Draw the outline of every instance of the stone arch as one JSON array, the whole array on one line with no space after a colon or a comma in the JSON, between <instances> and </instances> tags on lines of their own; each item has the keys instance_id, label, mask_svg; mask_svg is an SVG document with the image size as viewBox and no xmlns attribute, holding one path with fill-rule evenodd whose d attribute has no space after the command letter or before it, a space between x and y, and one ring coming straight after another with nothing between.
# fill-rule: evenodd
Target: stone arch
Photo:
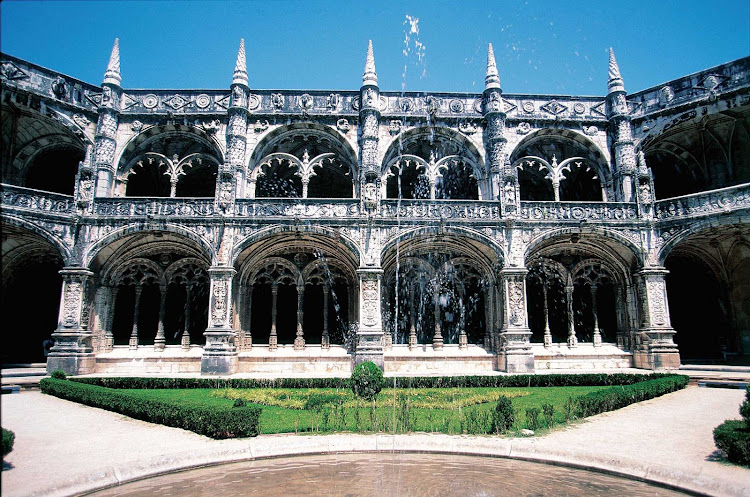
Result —
<instances>
[{"instance_id":1,"label":"stone arch","mask_svg":"<svg viewBox=\"0 0 750 497\"><path fill-rule=\"evenodd\" d=\"M660 248L658 252L657 259L659 265L663 266L666 259L674 247L692 235L699 233L712 228L719 228L732 225L743 225L750 224L750 215L741 213L728 217L719 217L696 221L686 228L678 232L669 238Z\"/></svg>"},{"instance_id":2,"label":"stone arch","mask_svg":"<svg viewBox=\"0 0 750 497\"><path fill-rule=\"evenodd\" d=\"M394 183L396 176L402 177L402 187L409 190L400 192L406 198L430 198L435 196L436 185L438 192L437 198L478 199L491 198L487 172L484 165L484 156L480 149L465 135L451 128L442 126L421 126L404 131L392 139L386 148L381 160L381 185L383 197L394 198L398 196L394 191ZM426 187L430 188L428 192L419 192Z\"/></svg>"},{"instance_id":3,"label":"stone arch","mask_svg":"<svg viewBox=\"0 0 750 497\"><path fill-rule=\"evenodd\" d=\"M129 140L122 148L117 158L115 196L137 195L156 196L175 196L177 187L190 183L195 183L194 188L198 188L197 194L185 193L181 196L213 196L209 186L215 187L215 176L224 160L224 150L214 135L210 136L199 127L176 124L151 126L145 129ZM131 184L131 178L138 183L136 188ZM201 190L197 185L203 185Z\"/></svg>"},{"instance_id":4,"label":"stone arch","mask_svg":"<svg viewBox=\"0 0 750 497\"><path fill-rule=\"evenodd\" d=\"M2 222L14 226L28 230L42 237L58 250L65 266L75 265L76 260L73 251L62 239L53 233L31 221L4 213L2 213Z\"/></svg>"},{"instance_id":5,"label":"stone arch","mask_svg":"<svg viewBox=\"0 0 750 497\"><path fill-rule=\"evenodd\" d=\"M309 181L310 196L320 198L327 191L322 181L332 181L331 191L335 197L344 198L356 197L358 193L358 156L348 139L332 126L310 122L304 122L280 126L265 134L258 142L248 160L247 167L247 178L250 196L269 196L274 197L307 196ZM266 183L272 179L269 174L282 183L278 190L271 191ZM312 159L310 165L302 163L307 159ZM345 196L344 189L351 188Z\"/></svg>"},{"instance_id":6,"label":"stone arch","mask_svg":"<svg viewBox=\"0 0 750 497\"><path fill-rule=\"evenodd\" d=\"M183 237L195 243L199 249L198 252L209 261L215 261L217 255L213 247L211 242L189 229L179 225L169 223L152 227L146 227L141 224L130 224L106 234L86 249L82 259L82 265L88 268L99 255L103 249L113 243L133 235L153 233L169 233Z\"/></svg>"},{"instance_id":7,"label":"stone arch","mask_svg":"<svg viewBox=\"0 0 750 497\"><path fill-rule=\"evenodd\" d=\"M514 147L509 156L512 166L518 168L521 185L522 200L554 200L558 198L558 188L563 190L562 200L596 200L596 190L600 190L599 201L614 198L612 189L613 179L608 157L598 144L579 132L570 129L544 128L529 134ZM547 179L551 184L550 191L554 193L554 198L535 198L542 194L540 190ZM577 193L567 187L572 183L578 183L583 190ZM566 188L571 191L566 194Z\"/></svg>"}]
</instances>

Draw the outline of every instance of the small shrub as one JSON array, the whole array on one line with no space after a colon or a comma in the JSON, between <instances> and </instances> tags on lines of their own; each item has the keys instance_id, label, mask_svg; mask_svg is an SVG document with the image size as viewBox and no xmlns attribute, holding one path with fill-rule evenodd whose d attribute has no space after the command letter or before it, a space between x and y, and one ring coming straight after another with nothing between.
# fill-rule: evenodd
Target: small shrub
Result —
<instances>
[{"instance_id":1,"label":"small shrub","mask_svg":"<svg viewBox=\"0 0 750 497\"><path fill-rule=\"evenodd\" d=\"M62 380L66 380L67 376L65 372L59 369L54 371L51 374L51 378Z\"/></svg>"},{"instance_id":2,"label":"small shrub","mask_svg":"<svg viewBox=\"0 0 750 497\"><path fill-rule=\"evenodd\" d=\"M15 438L15 435L13 431L2 428L2 456L3 458L10 453L13 449L14 442Z\"/></svg>"},{"instance_id":3,"label":"small shrub","mask_svg":"<svg viewBox=\"0 0 750 497\"><path fill-rule=\"evenodd\" d=\"M725 452L730 462L743 465L750 466L750 430L747 426L745 421L735 420L728 420L714 429L714 440L717 447Z\"/></svg>"},{"instance_id":4,"label":"small shrub","mask_svg":"<svg viewBox=\"0 0 750 497\"><path fill-rule=\"evenodd\" d=\"M540 426L540 419L539 421L540 409L538 408L526 408L526 420L527 428L533 430L538 430Z\"/></svg>"},{"instance_id":5,"label":"small shrub","mask_svg":"<svg viewBox=\"0 0 750 497\"><path fill-rule=\"evenodd\" d=\"M492 415L492 429L498 434L506 432L514 425L515 417L511 399L502 395L498 400L498 401Z\"/></svg>"},{"instance_id":6,"label":"small shrub","mask_svg":"<svg viewBox=\"0 0 750 497\"><path fill-rule=\"evenodd\" d=\"M547 427L551 427L554 423L554 407L552 404L546 403L542 405L542 411L544 416L545 422Z\"/></svg>"},{"instance_id":7,"label":"small shrub","mask_svg":"<svg viewBox=\"0 0 750 497\"><path fill-rule=\"evenodd\" d=\"M743 402L740 407L740 413L742 417L745 421L748 428L750 428L750 384L746 388L746 396Z\"/></svg>"},{"instance_id":8,"label":"small shrub","mask_svg":"<svg viewBox=\"0 0 750 497\"><path fill-rule=\"evenodd\" d=\"M237 408L240 407L245 407L247 404L245 400L240 398L238 398L234 400L233 407Z\"/></svg>"},{"instance_id":9,"label":"small shrub","mask_svg":"<svg viewBox=\"0 0 750 497\"><path fill-rule=\"evenodd\" d=\"M351 376L351 381L352 389L355 395L366 400L372 400L383 388L385 381L381 370L377 365L370 361L366 361L356 366Z\"/></svg>"}]
</instances>

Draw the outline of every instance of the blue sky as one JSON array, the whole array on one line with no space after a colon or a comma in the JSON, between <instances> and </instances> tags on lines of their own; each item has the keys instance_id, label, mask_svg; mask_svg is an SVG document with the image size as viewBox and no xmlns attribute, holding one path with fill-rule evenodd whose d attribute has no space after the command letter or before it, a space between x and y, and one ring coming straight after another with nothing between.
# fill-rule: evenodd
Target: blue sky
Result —
<instances>
[{"instance_id":1,"label":"blue sky","mask_svg":"<svg viewBox=\"0 0 750 497\"><path fill-rule=\"evenodd\" d=\"M381 90L482 92L488 41L494 44L503 90L508 93L538 93L584 95L606 94L607 48L613 46L628 90L635 91L750 54L750 1L746 0L559 1L389 2L322 1L178 2L152 0L123 2L7 1L0 3L0 50L97 85L101 82L114 38L120 37L123 83L125 88L229 88L240 37L245 37L251 88L356 90L361 84L367 40L372 38Z\"/></svg>"}]
</instances>

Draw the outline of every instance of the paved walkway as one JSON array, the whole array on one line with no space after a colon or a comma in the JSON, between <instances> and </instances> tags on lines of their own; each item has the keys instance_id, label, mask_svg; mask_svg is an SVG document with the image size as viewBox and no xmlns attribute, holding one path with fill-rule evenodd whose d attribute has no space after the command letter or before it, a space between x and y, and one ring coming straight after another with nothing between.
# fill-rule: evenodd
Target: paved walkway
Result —
<instances>
[{"instance_id":1,"label":"paved walkway","mask_svg":"<svg viewBox=\"0 0 750 497\"><path fill-rule=\"evenodd\" d=\"M542 437L526 439L495 437L478 437L425 434L405 435L328 435L316 436L268 435L250 439L216 441L190 432L134 420L118 414L84 406L31 391L2 396L2 425L16 433L15 448L6 460L13 467L2 472L2 496L70 495L180 468L279 455L357 451L432 451L501 456L562 463L614 472L665 483L709 495L750 496L750 470L715 461L712 429L727 418L739 418L738 407L744 396L743 390L690 387L684 390L613 412L599 415Z\"/></svg>"}]
</instances>

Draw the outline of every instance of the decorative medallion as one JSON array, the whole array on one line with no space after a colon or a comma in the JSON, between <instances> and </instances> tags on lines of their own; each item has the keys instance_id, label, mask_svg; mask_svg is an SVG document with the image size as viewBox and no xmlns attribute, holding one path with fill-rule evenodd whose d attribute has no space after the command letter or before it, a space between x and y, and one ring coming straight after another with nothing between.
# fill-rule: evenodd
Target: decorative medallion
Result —
<instances>
[{"instance_id":1,"label":"decorative medallion","mask_svg":"<svg viewBox=\"0 0 750 497\"><path fill-rule=\"evenodd\" d=\"M89 101L89 102L95 106L99 106L101 102L102 98L101 94L90 93L89 91L85 90L84 93L84 98Z\"/></svg>"},{"instance_id":2,"label":"decorative medallion","mask_svg":"<svg viewBox=\"0 0 750 497\"><path fill-rule=\"evenodd\" d=\"M326 102L326 107L330 112L335 112L339 106L341 101L341 96L338 94L332 93L327 96Z\"/></svg>"},{"instance_id":3,"label":"decorative medallion","mask_svg":"<svg viewBox=\"0 0 750 497\"><path fill-rule=\"evenodd\" d=\"M503 98L502 100L503 104L504 112L509 113L517 108L517 105L516 105L512 102Z\"/></svg>"},{"instance_id":4,"label":"decorative medallion","mask_svg":"<svg viewBox=\"0 0 750 497\"><path fill-rule=\"evenodd\" d=\"M248 98L248 109L250 110L254 110L260 107L261 101L259 97L251 94Z\"/></svg>"},{"instance_id":5,"label":"decorative medallion","mask_svg":"<svg viewBox=\"0 0 750 497\"><path fill-rule=\"evenodd\" d=\"M384 96L380 96L379 103L380 104L379 108L380 110L384 110L387 109L388 105L388 99Z\"/></svg>"},{"instance_id":6,"label":"decorative medallion","mask_svg":"<svg viewBox=\"0 0 750 497\"><path fill-rule=\"evenodd\" d=\"M459 130L465 134L469 135L474 134L477 130L477 126L473 125L475 124L465 122L461 122L458 126Z\"/></svg>"},{"instance_id":7,"label":"decorative medallion","mask_svg":"<svg viewBox=\"0 0 750 497\"><path fill-rule=\"evenodd\" d=\"M658 93L658 98L660 106L665 106L669 104L675 97L673 89L668 85L661 88Z\"/></svg>"},{"instance_id":8,"label":"decorative medallion","mask_svg":"<svg viewBox=\"0 0 750 497\"><path fill-rule=\"evenodd\" d=\"M179 95L174 95L164 101L164 104L174 109L175 110L179 110L189 105L190 101L186 99Z\"/></svg>"},{"instance_id":9,"label":"decorative medallion","mask_svg":"<svg viewBox=\"0 0 750 497\"><path fill-rule=\"evenodd\" d=\"M591 113L593 114L597 114L602 116L606 116L605 111L605 102L603 101L591 106Z\"/></svg>"},{"instance_id":10,"label":"decorative medallion","mask_svg":"<svg viewBox=\"0 0 750 497\"><path fill-rule=\"evenodd\" d=\"M450 101L449 106L450 111L454 113L462 113L464 110L464 104L461 100L455 99L454 99Z\"/></svg>"},{"instance_id":11,"label":"decorative medallion","mask_svg":"<svg viewBox=\"0 0 750 497\"><path fill-rule=\"evenodd\" d=\"M206 108L210 105L211 101L211 99L209 95L205 94L201 94L196 97L196 98L195 102L197 107L201 109L205 109Z\"/></svg>"},{"instance_id":12,"label":"decorative medallion","mask_svg":"<svg viewBox=\"0 0 750 497\"><path fill-rule=\"evenodd\" d=\"M411 98L405 97L403 97L398 99L398 103L399 109L403 112L412 112L414 109L414 104Z\"/></svg>"},{"instance_id":13,"label":"decorative medallion","mask_svg":"<svg viewBox=\"0 0 750 497\"><path fill-rule=\"evenodd\" d=\"M281 110L284 106L285 100L284 95L283 95L279 93L273 93L270 97L272 108L275 110Z\"/></svg>"},{"instance_id":14,"label":"decorative medallion","mask_svg":"<svg viewBox=\"0 0 750 497\"><path fill-rule=\"evenodd\" d=\"M77 113L75 114L74 114L72 118L75 123L80 127L84 129L89 125L89 121L83 114Z\"/></svg>"},{"instance_id":15,"label":"decorative medallion","mask_svg":"<svg viewBox=\"0 0 750 497\"><path fill-rule=\"evenodd\" d=\"M583 129L585 134L590 136L594 136L599 132L599 128L596 126L583 126Z\"/></svg>"},{"instance_id":16,"label":"decorative medallion","mask_svg":"<svg viewBox=\"0 0 750 497\"><path fill-rule=\"evenodd\" d=\"M529 114L534 112L535 110L535 106L533 102L531 101L524 101L522 104L522 108L524 112Z\"/></svg>"},{"instance_id":17,"label":"decorative medallion","mask_svg":"<svg viewBox=\"0 0 750 497\"><path fill-rule=\"evenodd\" d=\"M578 102L573 105L573 111L577 114L583 114L585 111L585 107L583 103Z\"/></svg>"},{"instance_id":18,"label":"decorative medallion","mask_svg":"<svg viewBox=\"0 0 750 497\"><path fill-rule=\"evenodd\" d=\"M121 102L121 109L123 110L127 110L139 104L140 103L138 99L132 96L124 93Z\"/></svg>"},{"instance_id":19,"label":"decorative medallion","mask_svg":"<svg viewBox=\"0 0 750 497\"><path fill-rule=\"evenodd\" d=\"M398 134L401 131L402 127L402 121L400 120L391 120L389 124L389 133L392 135Z\"/></svg>"},{"instance_id":20,"label":"decorative medallion","mask_svg":"<svg viewBox=\"0 0 750 497\"><path fill-rule=\"evenodd\" d=\"M517 128L517 133L522 135L527 134L531 131L531 125L527 122L520 122Z\"/></svg>"},{"instance_id":21,"label":"decorative medallion","mask_svg":"<svg viewBox=\"0 0 750 497\"><path fill-rule=\"evenodd\" d=\"M428 96L425 100L425 108L427 113L434 116L439 112L440 108L440 99L436 97L432 96Z\"/></svg>"},{"instance_id":22,"label":"decorative medallion","mask_svg":"<svg viewBox=\"0 0 750 497\"><path fill-rule=\"evenodd\" d=\"M350 125L347 119L342 118L337 121L337 127L341 132L345 134L349 132L350 128Z\"/></svg>"},{"instance_id":23,"label":"decorative medallion","mask_svg":"<svg viewBox=\"0 0 750 497\"><path fill-rule=\"evenodd\" d=\"M305 266L307 263L309 259L308 255L304 253L296 253L293 258L296 265L301 268Z\"/></svg>"},{"instance_id":24,"label":"decorative medallion","mask_svg":"<svg viewBox=\"0 0 750 497\"><path fill-rule=\"evenodd\" d=\"M540 107L540 109L546 112L554 115L558 115L566 111L568 107L558 102L557 100L553 99Z\"/></svg>"},{"instance_id":25,"label":"decorative medallion","mask_svg":"<svg viewBox=\"0 0 750 497\"><path fill-rule=\"evenodd\" d=\"M219 107L224 109L228 109L230 101L230 96L228 95L223 96L223 97L215 99L215 105Z\"/></svg>"},{"instance_id":26,"label":"decorative medallion","mask_svg":"<svg viewBox=\"0 0 750 497\"><path fill-rule=\"evenodd\" d=\"M145 96L144 96L142 101L145 108L152 109L154 108L159 104L159 100L157 96L153 94L149 94Z\"/></svg>"},{"instance_id":27,"label":"decorative medallion","mask_svg":"<svg viewBox=\"0 0 750 497\"><path fill-rule=\"evenodd\" d=\"M359 111L360 107L360 97L355 97L354 99L353 97L351 104L352 110L357 111Z\"/></svg>"},{"instance_id":28,"label":"decorative medallion","mask_svg":"<svg viewBox=\"0 0 750 497\"><path fill-rule=\"evenodd\" d=\"M298 106L304 110L308 110L313 108L313 97L309 94L305 93L298 97Z\"/></svg>"},{"instance_id":29,"label":"decorative medallion","mask_svg":"<svg viewBox=\"0 0 750 497\"><path fill-rule=\"evenodd\" d=\"M142 122L138 120L136 120L131 123L131 130L136 133L140 133L140 132L144 126Z\"/></svg>"},{"instance_id":30,"label":"decorative medallion","mask_svg":"<svg viewBox=\"0 0 750 497\"><path fill-rule=\"evenodd\" d=\"M254 130L256 133L260 133L266 130L269 126L270 125L268 120L262 120L264 121L257 120L254 126Z\"/></svg>"},{"instance_id":31,"label":"decorative medallion","mask_svg":"<svg viewBox=\"0 0 750 497\"><path fill-rule=\"evenodd\" d=\"M482 114L483 113L482 108L482 100L481 98L477 98L474 102L472 108L473 106L474 111L480 114Z\"/></svg>"},{"instance_id":32,"label":"decorative medallion","mask_svg":"<svg viewBox=\"0 0 750 497\"><path fill-rule=\"evenodd\" d=\"M13 80L28 78L28 74L24 71L11 62L5 62L0 67L0 76L2 79Z\"/></svg>"}]
</instances>

